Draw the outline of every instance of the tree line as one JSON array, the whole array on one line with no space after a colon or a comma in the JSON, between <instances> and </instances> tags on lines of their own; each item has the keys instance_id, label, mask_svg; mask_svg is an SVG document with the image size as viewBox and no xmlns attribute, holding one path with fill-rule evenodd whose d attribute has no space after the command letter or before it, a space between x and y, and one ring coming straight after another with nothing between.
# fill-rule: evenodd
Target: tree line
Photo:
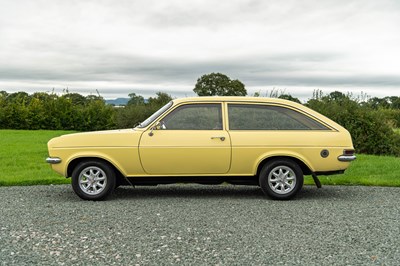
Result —
<instances>
[{"instance_id":1,"label":"tree line","mask_svg":"<svg viewBox=\"0 0 400 266\"><path fill-rule=\"evenodd\" d=\"M58 95L52 92L48 93L38 92L31 94L24 92L9 93L0 91L0 129L23 129L34 130L41 129L87 131L112 129L133 127L144 120L172 99L168 93L160 92L146 100L141 96L134 93L129 94L129 100L126 106L118 108L107 104L100 95L83 96L77 93L71 93L67 91L62 95ZM357 152L371 154L400 156L400 134L394 131L400 127L400 97L395 96L380 98L370 98L366 97L362 99L336 91L325 95L320 91L315 91L313 95L304 105L309 107L339 123L350 131ZM222 73L213 73L202 76L198 79L194 90L199 96L214 95L226 96L230 95L241 96L246 96L247 92L243 83L237 80L232 80ZM290 100L300 103L300 100L288 94L273 91L269 96ZM261 97L260 92L252 96Z\"/></svg>"},{"instance_id":2,"label":"tree line","mask_svg":"<svg viewBox=\"0 0 400 266\"><path fill-rule=\"evenodd\" d=\"M82 131L97 130L115 127L114 111L112 107L106 105L103 98L95 95L83 96L77 93L66 93L62 96L52 93L37 92L30 95L25 92L8 93L4 91L0 91L0 128L5 129L21 129L36 130L41 129L64 130L71 130Z\"/></svg>"},{"instance_id":3,"label":"tree line","mask_svg":"<svg viewBox=\"0 0 400 266\"><path fill-rule=\"evenodd\" d=\"M38 129L88 131L112 129L128 127L132 127L136 124L144 120L163 105L172 100L171 96L165 93L160 92L156 94L156 97L151 97L145 102L144 98L133 93L129 95L130 99L126 108L119 108L106 104L104 98L99 95L92 95L84 96L77 93L71 93L67 92L60 96L54 93L37 92L30 95L25 92L8 93L5 91L0 91L0 129L15 129L38 130Z\"/></svg>"}]
</instances>

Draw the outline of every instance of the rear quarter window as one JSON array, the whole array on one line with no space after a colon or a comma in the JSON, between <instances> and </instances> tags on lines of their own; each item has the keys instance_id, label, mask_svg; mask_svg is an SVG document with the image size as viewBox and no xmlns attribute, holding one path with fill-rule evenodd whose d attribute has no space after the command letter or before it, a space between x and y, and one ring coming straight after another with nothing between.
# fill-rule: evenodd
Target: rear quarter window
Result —
<instances>
[{"instance_id":1,"label":"rear quarter window","mask_svg":"<svg viewBox=\"0 0 400 266\"><path fill-rule=\"evenodd\" d=\"M229 126L230 130L330 130L326 126L302 113L296 111L285 107L269 105L247 104L228 104L228 108Z\"/></svg>"}]
</instances>

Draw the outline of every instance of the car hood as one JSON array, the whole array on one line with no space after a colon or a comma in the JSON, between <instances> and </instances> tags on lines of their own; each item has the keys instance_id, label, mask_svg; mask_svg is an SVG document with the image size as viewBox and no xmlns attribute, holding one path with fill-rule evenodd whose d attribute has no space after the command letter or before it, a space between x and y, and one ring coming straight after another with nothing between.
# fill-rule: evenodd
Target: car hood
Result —
<instances>
[{"instance_id":1,"label":"car hood","mask_svg":"<svg viewBox=\"0 0 400 266\"><path fill-rule=\"evenodd\" d=\"M64 148L87 147L138 147L139 139L142 133L143 132L135 129L123 129L121 130L117 130L99 131L79 133L69 134L58 137L51 139L48 143L48 148Z\"/></svg>"}]
</instances>

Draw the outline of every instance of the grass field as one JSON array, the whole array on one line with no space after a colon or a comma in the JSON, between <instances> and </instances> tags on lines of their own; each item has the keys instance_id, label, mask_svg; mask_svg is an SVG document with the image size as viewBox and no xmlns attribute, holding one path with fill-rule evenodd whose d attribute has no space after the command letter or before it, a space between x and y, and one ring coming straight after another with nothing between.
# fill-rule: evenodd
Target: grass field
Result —
<instances>
[{"instance_id":1,"label":"grass field","mask_svg":"<svg viewBox=\"0 0 400 266\"><path fill-rule=\"evenodd\" d=\"M319 176L321 183L327 185L354 185L377 186L393 186L400 187L400 157L380 156L357 154L357 160L351 163L350 167L346 170L345 174L329 176ZM305 179L305 184L315 184L309 175Z\"/></svg>"},{"instance_id":2,"label":"grass field","mask_svg":"<svg viewBox=\"0 0 400 266\"><path fill-rule=\"evenodd\" d=\"M70 183L70 180L56 174L45 161L47 154L47 143L49 139L63 134L72 133L67 131L43 131L7 130L0 130L0 186L17 185L58 184ZM400 186L400 158L398 157L363 155L357 155L357 160L353 162L345 174L332 176L320 176L321 183L327 185L356 185L379 186ZM312 178L307 176L305 180L305 184L313 184Z\"/></svg>"},{"instance_id":3,"label":"grass field","mask_svg":"<svg viewBox=\"0 0 400 266\"><path fill-rule=\"evenodd\" d=\"M70 183L70 180L63 177L55 173L45 161L47 155L47 141L54 137L71 132L63 131L44 131L40 130L36 131L22 130L0 130L0 185L24 185L47 184L57 184Z\"/></svg>"}]
</instances>

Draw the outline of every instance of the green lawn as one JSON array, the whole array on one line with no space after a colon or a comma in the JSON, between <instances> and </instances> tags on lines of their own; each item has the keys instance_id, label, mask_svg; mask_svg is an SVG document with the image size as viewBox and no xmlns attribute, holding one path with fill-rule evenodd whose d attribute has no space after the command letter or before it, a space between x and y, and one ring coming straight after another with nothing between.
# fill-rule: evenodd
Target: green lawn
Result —
<instances>
[{"instance_id":1,"label":"green lawn","mask_svg":"<svg viewBox=\"0 0 400 266\"><path fill-rule=\"evenodd\" d=\"M70 180L63 177L55 173L45 161L47 155L47 142L52 138L63 134L72 133L65 131L54 131L40 130L36 131L22 130L0 130L0 186L9 185L24 185L47 184L57 184L70 183Z\"/></svg>"},{"instance_id":2,"label":"green lawn","mask_svg":"<svg viewBox=\"0 0 400 266\"><path fill-rule=\"evenodd\" d=\"M355 185L378 186L400 186L400 157L380 156L357 154L357 160L351 163L350 167L346 170L345 174L329 176L318 176L322 184L331 185ZM311 177L307 176L305 179L305 184L312 184L314 183Z\"/></svg>"},{"instance_id":3,"label":"green lawn","mask_svg":"<svg viewBox=\"0 0 400 266\"><path fill-rule=\"evenodd\" d=\"M36 131L20 130L0 130L0 186L15 185L56 184L70 183L70 180L56 174L45 161L47 154L47 141L56 136L69 133L69 131L50 131L40 130ZM398 157L363 155L357 155L357 160L353 162L345 174L332 176L320 176L321 183L327 185L356 185L379 186L400 186L400 158ZM312 178L307 176L305 180L305 184L313 184Z\"/></svg>"}]
</instances>

